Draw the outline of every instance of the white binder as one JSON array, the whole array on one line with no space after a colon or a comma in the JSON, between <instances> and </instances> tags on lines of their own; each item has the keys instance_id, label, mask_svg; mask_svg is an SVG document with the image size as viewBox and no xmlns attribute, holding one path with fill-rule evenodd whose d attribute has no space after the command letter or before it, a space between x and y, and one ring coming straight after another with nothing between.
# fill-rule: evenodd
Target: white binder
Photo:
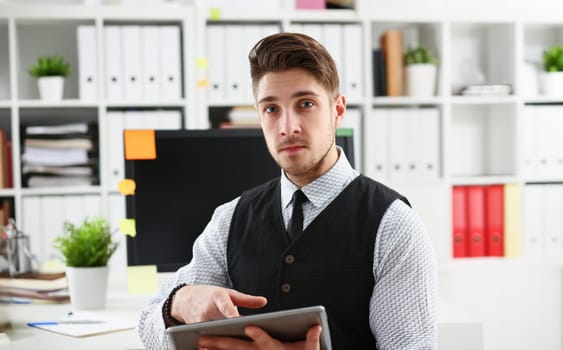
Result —
<instances>
[{"instance_id":1,"label":"white binder","mask_svg":"<svg viewBox=\"0 0 563 350\"><path fill-rule=\"evenodd\" d=\"M421 179L426 180L436 180L439 178L440 170L440 121L439 110L436 108L422 108L417 110L420 114L420 128L418 132L422 139L420 145L412 144L421 151L421 156L418 173Z\"/></svg>"},{"instance_id":2,"label":"white binder","mask_svg":"<svg viewBox=\"0 0 563 350\"><path fill-rule=\"evenodd\" d=\"M536 126L536 122L534 119L536 108L535 106L525 106L523 112L521 133L523 142L522 143L522 170L524 179L529 180L534 179L537 165L537 161L535 157L536 147L537 140L534 129Z\"/></svg>"},{"instance_id":3,"label":"white binder","mask_svg":"<svg viewBox=\"0 0 563 350\"><path fill-rule=\"evenodd\" d=\"M64 195L61 199L63 208L64 216L64 221L70 222L75 225L79 225L84 218L84 214L82 208L82 204L80 198L80 196L76 195Z\"/></svg>"},{"instance_id":4,"label":"white binder","mask_svg":"<svg viewBox=\"0 0 563 350\"><path fill-rule=\"evenodd\" d=\"M106 73L105 81L106 93L107 99L111 101L119 101L123 99L123 90L122 49L121 40L122 42L121 27L119 26L104 26L105 51Z\"/></svg>"},{"instance_id":5,"label":"white binder","mask_svg":"<svg viewBox=\"0 0 563 350\"><path fill-rule=\"evenodd\" d=\"M362 98L363 88L362 60L363 56L362 51L363 44L362 37L362 30L360 24L346 24L342 26L343 30L343 42L344 46L343 51L344 58L343 59L344 64L343 81L341 84L342 88L342 93L350 100L359 100Z\"/></svg>"},{"instance_id":6,"label":"white binder","mask_svg":"<svg viewBox=\"0 0 563 350\"><path fill-rule=\"evenodd\" d=\"M225 38L225 25L207 25L207 45L208 67L208 78L209 82L208 95L209 100L214 101L223 101L226 97L226 79L225 70L227 63L227 58L225 54L226 47Z\"/></svg>"},{"instance_id":7,"label":"white binder","mask_svg":"<svg viewBox=\"0 0 563 350\"><path fill-rule=\"evenodd\" d=\"M265 24L261 25L262 38L280 32L280 26L276 24Z\"/></svg>"},{"instance_id":8,"label":"white binder","mask_svg":"<svg viewBox=\"0 0 563 350\"><path fill-rule=\"evenodd\" d=\"M410 142L407 132L407 126L408 127L405 109L401 108L394 109L388 109L388 130L389 140L388 144L389 150L389 179L393 181L403 181L407 179L407 160L406 156Z\"/></svg>"},{"instance_id":9,"label":"white binder","mask_svg":"<svg viewBox=\"0 0 563 350\"><path fill-rule=\"evenodd\" d=\"M79 199L81 204L82 211L82 215L83 219L88 218L92 218L100 216L101 212L101 203L100 196L93 194L88 194L84 195L80 195Z\"/></svg>"},{"instance_id":10,"label":"white binder","mask_svg":"<svg viewBox=\"0 0 563 350\"><path fill-rule=\"evenodd\" d=\"M323 26L322 24L310 23L307 23L303 24L303 33L313 38L319 42L324 45L324 35Z\"/></svg>"},{"instance_id":11,"label":"white binder","mask_svg":"<svg viewBox=\"0 0 563 350\"><path fill-rule=\"evenodd\" d=\"M182 95L181 76L181 63L180 28L176 25L164 25L159 27L161 48L160 49L161 77L161 98L168 101L180 99Z\"/></svg>"},{"instance_id":12,"label":"white binder","mask_svg":"<svg viewBox=\"0 0 563 350\"><path fill-rule=\"evenodd\" d=\"M107 166L107 175L108 185L111 190L117 191L119 182L125 178L124 167L124 154L123 131L125 127L123 112L119 111L108 111L106 116L107 118L106 123L107 127L108 145L109 154Z\"/></svg>"},{"instance_id":13,"label":"white binder","mask_svg":"<svg viewBox=\"0 0 563 350\"><path fill-rule=\"evenodd\" d=\"M157 114L158 124L154 129L165 130L176 130L181 129L181 112L177 110L162 110L154 112Z\"/></svg>"},{"instance_id":14,"label":"white binder","mask_svg":"<svg viewBox=\"0 0 563 350\"><path fill-rule=\"evenodd\" d=\"M543 233L543 226L541 210L542 210L542 190L541 185L526 185L524 188L524 216L523 220L524 232L524 245L523 247L524 255L530 257L538 257L543 256L544 252Z\"/></svg>"},{"instance_id":15,"label":"white binder","mask_svg":"<svg viewBox=\"0 0 563 350\"><path fill-rule=\"evenodd\" d=\"M366 175L378 181L386 181L388 177L388 169L389 165L388 154L388 110L383 108L377 108L370 111L369 116L364 121L365 130L364 133L364 170Z\"/></svg>"},{"instance_id":16,"label":"white binder","mask_svg":"<svg viewBox=\"0 0 563 350\"><path fill-rule=\"evenodd\" d=\"M347 109L345 115L340 124L340 128L350 128L353 130L354 154L354 168L360 171L363 169L362 159L363 159L361 150L362 140L361 113L359 109L355 108Z\"/></svg>"},{"instance_id":17,"label":"white binder","mask_svg":"<svg viewBox=\"0 0 563 350\"><path fill-rule=\"evenodd\" d=\"M552 257L563 257L563 185L559 184L546 184L541 186L542 188L542 206L541 211L543 226L543 237L545 245L545 256Z\"/></svg>"},{"instance_id":18,"label":"white binder","mask_svg":"<svg viewBox=\"0 0 563 350\"><path fill-rule=\"evenodd\" d=\"M141 27L142 48L142 95L144 100L160 100L160 94L161 90L160 81L161 78L159 56L159 30L157 25L146 25Z\"/></svg>"},{"instance_id":19,"label":"white binder","mask_svg":"<svg viewBox=\"0 0 563 350\"><path fill-rule=\"evenodd\" d=\"M140 101L142 98L142 91L141 82L142 72L141 68L142 64L141 37L141 26L137 25L126 25L122 27L122 49L123 69L124 83L123 96L124 100L133 101Z\"/></svg>"},{"instance_id":20,"label":"white binder","mask_svg":"<svg viewBox=\"0 0 563 350\"><path fill-rule=\"evenodd\" d=\"M244 26L240 24L230 24L225 26L226 33L226 49L224 57L226 61L226 80L227 84L226 89L226 99L232 102L244 100L245 95L243 85L246 80L244 78L249 79L244 75L249 75L248 71L243 69L246 57L244 52L246 48L243 37L244 33Z\"/></svg>"},{"instance_id":21,"label":"white binder","mask_svg":"<svg viewBox=\"0 0 563 350\"><path fill-rule=\"evenodd\" d=\"M79 95L81 100L92 101L97 99L98 78L97 67L97 51L96 28L92 25L81 25L77 27L78 50L78 55Z\"/></svg>"},{"instance_id":22,"label":"white binder","mask_svg":"<svg viewBox=\"0 0 563 350\"><path fill-rule=\"evenodd\" d=\"M41 199L40 209L43 214L42 219L42 240L43 246L41 250L40 260L38 261L42 262L48 259L56 258L59 254L53 246L53 242L56 237L63 233L64 213L64 209L62 201L62 196L42 196Z\"/></svg>"},{"instance_id":23,"label":"white binder","mask_svg":"<svg viewBox=\"0 0 563 350\"><path fill-rule=\"evenodd\" d=\"M250 74L250 64L248 59L248 55L250 51L254 46L263 36L263 31L261 26L256 24L254 25L250 24L243 27L243 45L241 48L241 52L243 61L243 65L239 69L242 73L241 77L242 85L242 101L251 104L254 102L252 88L252 82Z\"/></svg>"},{"instance_id":24,"label":"white binder","mask_svg":"<svg viewBox=\"0 0 563 350\"><path fill-rule=\"evenodd\" d=\"M322 43L326 48L334 59L340 78L340 90L343 91L343 83L347 79L345 70L344 69L343 40L342 33L343 35L342 25L338 24L323 24L323 41ZM358 51L357 55L361 55Z\"/></svg>"},{"instance_id":25,"label":"white binder","mask_svg":"<svg viewBox=\"0 0 563 350\"><path fill-rule=\"evenodd\" d=\"M41 210L41 197L37 196L24 196L22 199L22 219L18 219L17 224L21 226L21 228L25 234L29 235L30 239L30 248L32 253L39 259L40 263L42 262L43 239L42 222L44 214Z\"/></svg>"}]
</instances>

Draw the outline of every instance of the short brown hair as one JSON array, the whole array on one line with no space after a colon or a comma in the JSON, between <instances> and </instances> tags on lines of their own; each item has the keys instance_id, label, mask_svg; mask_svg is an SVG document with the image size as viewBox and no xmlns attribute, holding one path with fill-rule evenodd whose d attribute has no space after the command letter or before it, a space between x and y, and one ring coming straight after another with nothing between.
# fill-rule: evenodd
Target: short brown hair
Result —
<instances>
[{"instance_id":1,"label":"short brown hair","mask_svg":"<svg viewBox=\"0 0 563 350\"><path fill-rule=\"evenodd\" d=\"M253 91L255 91L257 85L260 80L266 73L273 72L282 72L294 68L300 68L310 72L325 89L335 97L339 94L339 79L335 62L324 46L314 39L304 34L283 32L268 36L260 40L250 51L248 56L250 62Z\"/></svg>"}]
</instances>

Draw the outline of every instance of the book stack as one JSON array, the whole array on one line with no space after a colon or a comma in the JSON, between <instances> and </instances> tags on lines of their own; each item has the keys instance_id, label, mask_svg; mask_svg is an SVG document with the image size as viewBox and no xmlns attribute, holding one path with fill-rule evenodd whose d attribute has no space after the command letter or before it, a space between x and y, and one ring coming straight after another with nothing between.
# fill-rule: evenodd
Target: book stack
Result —
<instances>
[{"instance_id":1,"label":"book stack","mask_svg":"<svg viewBox=\"0 0 563 350\"><path fill-rule=\"evenodd\" d=\"M23 148L22 163L23 185L29 187L89 186L99 183L97 172L97 127L85 123L70 124L49 126L30 126L24 127L23 136Z\"/></svg>"},{"instance_id":2,"label":"book stack","mask_svg":"<svg viewBox=\"0 0 563 350\"><path fill-rule=\"evenodd\" d=\"M69 301L69 297L65 272L53 273L31 274L24 275L16 278L0 277L0 301L12 303L28 303L40 301L45 302L64 303Z\"/></svg>"}]
</instances>

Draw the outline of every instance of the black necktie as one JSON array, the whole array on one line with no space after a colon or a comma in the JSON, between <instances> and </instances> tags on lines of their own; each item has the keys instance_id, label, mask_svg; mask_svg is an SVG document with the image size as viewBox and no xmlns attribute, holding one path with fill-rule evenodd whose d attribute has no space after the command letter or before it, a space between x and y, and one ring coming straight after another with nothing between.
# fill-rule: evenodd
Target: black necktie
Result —
<instances>
[{"instance_id":1,"label":"black necktie","mask_svg":"<svg viewBox=\"0 0 563 350\"><path fill-rule=\"evenodd\" d=\"M293 195L293 209L291 218L289 222L288 229L288 236L290 241L294 241L295 239L299 237L303 230L303 217L302 204L308 200L305 194L300 190L296 190Z\"/></svg>"}]
</instances>

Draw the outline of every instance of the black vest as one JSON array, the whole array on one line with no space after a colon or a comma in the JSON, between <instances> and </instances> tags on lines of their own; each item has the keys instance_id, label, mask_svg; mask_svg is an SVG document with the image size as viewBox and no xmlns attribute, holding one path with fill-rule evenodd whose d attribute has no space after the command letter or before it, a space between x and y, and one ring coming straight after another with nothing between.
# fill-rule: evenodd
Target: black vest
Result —
<instances>
[{"instance_id":1,"label":"black vest","mask_svg":"<svg viewBox=\"0 0 563 350\"><path fill-rule=\"evenodd\" d=\"M230 228L227 251L229 273L234 289L250 294L264 296L268 299L268 305L258 310L241 309L241 314L260 313L322 304L327 310L333 349L376 349L375 341L369 326L369 301L374 287L373 262L375 239L381 218L391 203L398 198L408 202L404 197L383 185L364 176L360 175L347 186L325 210L321 212L292 244L288 241L281 212L280 183L277 179L243 193L234 212Z\"/></svg>"}]
</instances>

